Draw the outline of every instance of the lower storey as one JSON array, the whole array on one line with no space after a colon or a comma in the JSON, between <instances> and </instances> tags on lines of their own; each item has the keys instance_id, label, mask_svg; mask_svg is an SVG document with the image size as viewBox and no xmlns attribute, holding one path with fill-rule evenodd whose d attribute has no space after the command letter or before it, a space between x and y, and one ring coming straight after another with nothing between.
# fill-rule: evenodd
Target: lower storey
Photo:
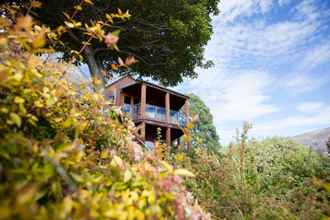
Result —
<instances>
[{"instance_id":1,"label":"lower storey","mask_svg":"<svg viewBox=\"0 0 330 220\"><path fill-rule=\"evenodd\" d=\"M174 146L174 142L177 146L179 143L179 139L183 134L183 133L182 129L168 126L161 125L157 125L146 122L141 122L136 124L136 125L138 132L138 136L139 136L141 140L145 142L148 147L148 145L152 146L155 141L160 140L164 142L169 146Z\"/></svg>"}]
</instances>

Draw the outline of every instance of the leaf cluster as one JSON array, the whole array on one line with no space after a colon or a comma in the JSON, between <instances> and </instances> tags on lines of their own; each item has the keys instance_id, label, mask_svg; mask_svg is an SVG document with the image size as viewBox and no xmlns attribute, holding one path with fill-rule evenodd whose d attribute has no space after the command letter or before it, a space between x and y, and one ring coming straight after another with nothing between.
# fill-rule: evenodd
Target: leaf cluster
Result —
<instances>
[{"instance_id":1,"label":"leaf cluster","mask_svg":"<svg viewBox=\"0 0 330 220\"><path fill-rule=\"evenodd\" d=\"M175 169L167 163L144 151L133 139L134 124L100 94L91 90L84 84L76 85L69 82L65 76L66 65L42 59L35 55L36 51L45 49L45 44L35 43L36 39L46 39L48 34L52 34L49 28L37 26L29 16L21 16L11 20L2 17L4 26L0 38L0 208L0 219L144 219L209 219L208 215L202 210L188 194L182 182L184 176L194 176L186 169Z\"/></svg>"},{"instance_id":2,"label":"leaf cluster","mask_svg":"<svg viewBox=\"0 0 330 220\"><path fill-rule=\"evenodd\" d=\"M288 140L279 138L272 138L261 141L247 141L244 133L237 143L231 145L221 155L208 151L204 148L195 148L192 152L173 155L172 160L179 167L192 170L197 178L187 180L186 185L200 201L201 206L211 213L213 218L218 219L325 219L330 216L329 202L330 190L329 186L330 162L324 158L298 144Z\"/></svg>"}]
</instances>

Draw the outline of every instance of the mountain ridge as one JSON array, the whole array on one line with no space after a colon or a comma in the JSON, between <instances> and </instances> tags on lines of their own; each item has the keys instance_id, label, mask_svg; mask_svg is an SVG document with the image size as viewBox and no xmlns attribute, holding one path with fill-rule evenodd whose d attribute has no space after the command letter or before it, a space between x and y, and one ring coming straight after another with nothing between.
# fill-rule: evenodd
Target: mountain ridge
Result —
<instances>
[{"instance_id":1,"label":"mountain ridge","mask_svg":"<svg viewBox=\"0 0 330 220\"><path fill-rule=\"evenodd\" d=\"M330 137L330 127L326 127L328 128L319 129L308 132L306 132L289 138L291 139L310 148L319 153L326 156L328 155L328 149L326 144L328 140Z\"/></svg>"}]
</instances>

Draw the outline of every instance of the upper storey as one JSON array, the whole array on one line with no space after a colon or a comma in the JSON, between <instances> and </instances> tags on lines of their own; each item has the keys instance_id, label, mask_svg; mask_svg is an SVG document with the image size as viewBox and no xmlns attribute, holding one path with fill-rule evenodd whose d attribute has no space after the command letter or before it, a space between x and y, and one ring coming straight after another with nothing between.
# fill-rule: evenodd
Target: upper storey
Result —
<instances>
[{"instance_id":1,"label":"upper storey","mask_svg":"<svg viewBox=\"0 0 330 220\"><path fill-rule=\"evenodd\" d=\"M146 120L164 125L175 127L185 127L187 117L189 114L189 97L185 95L155 84L141 80L137 80L128 75L115 81L106 87L106 93L107 97L111 98L117 106L122 106L123 111L130 114L135 122Z\"/></svg>"}]
</instances>

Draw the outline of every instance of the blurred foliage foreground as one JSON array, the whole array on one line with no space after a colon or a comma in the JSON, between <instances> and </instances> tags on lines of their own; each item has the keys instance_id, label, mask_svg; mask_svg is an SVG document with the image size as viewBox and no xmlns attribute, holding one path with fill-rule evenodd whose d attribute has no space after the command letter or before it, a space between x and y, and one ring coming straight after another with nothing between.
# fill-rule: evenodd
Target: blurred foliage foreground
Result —
<instances>
[{"instance_id":1,"label":"blurred foliage foreground","mask_svg":"<svg viewBox=\"0 0 330 220\"><path fill-rule=\"evenodd\" d=\"M205 214L184 186L182 177L190 177L194 175L185 169L175 169L164 161L158 159L153 152L146 153L133 139L134 125L100 95L81 85L77 87L65 79L65 67L33 55L47 51L44 46L49 29L35 25L30 16L21 16L14 21L1 16L0 51L0 219L209 219L209 215Z\"/></svg>"}]
</instances>

